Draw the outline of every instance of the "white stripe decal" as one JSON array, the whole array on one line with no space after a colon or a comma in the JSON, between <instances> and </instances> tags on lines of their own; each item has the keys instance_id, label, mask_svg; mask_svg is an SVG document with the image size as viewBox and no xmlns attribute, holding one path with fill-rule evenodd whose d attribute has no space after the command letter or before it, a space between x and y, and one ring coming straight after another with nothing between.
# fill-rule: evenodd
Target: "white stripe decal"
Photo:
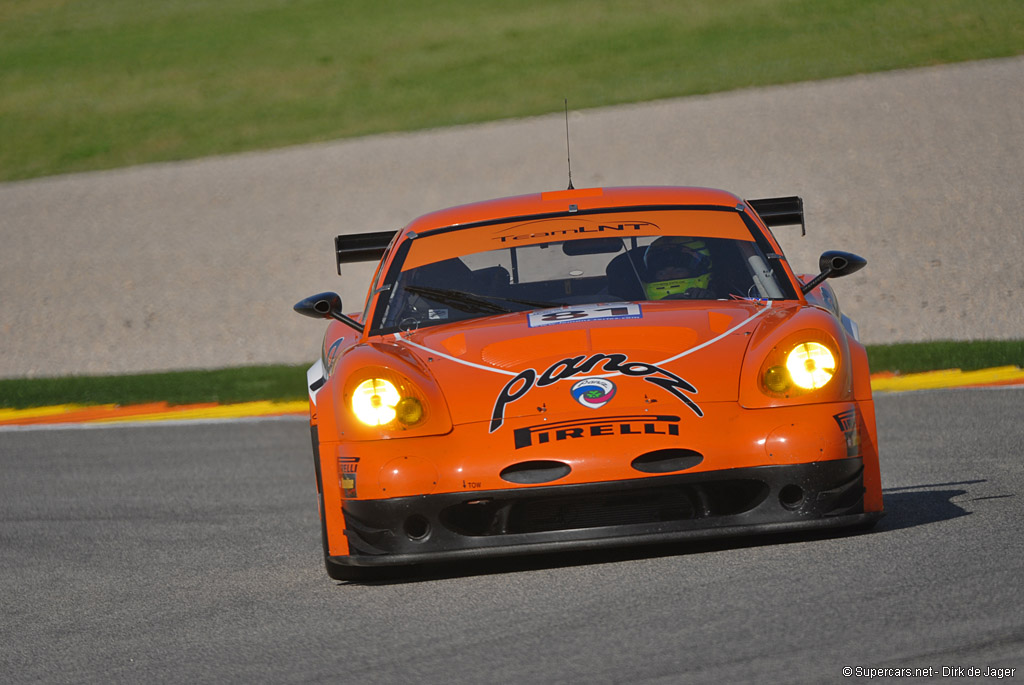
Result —
<instances>
[{"instance_id":1,"label":"white stripe decal","mask_svg":"<svg viewBox=\"0 0 1024 685\"><path fill-rule=\"evenodd\" d=\"M709 340L701 344L687 350L679 354L661 361L656 365L662 365L674 361L710 345L722 339L738 330L756 318L767 312L772 306L772 302L768 301L767 306L736 326Z\"/></svg>"},{"instance_id":2,"label":"white stripe decal","mask_svg":"<svg viewBox=\"0 0 1024 685\"><path fill-rule=\"evenodd\" d=\"M767 306L739 324L717 336L699 345L688 349L683 352L654 364L654 366L661 366L674 361L711 345L740 329L756 318L767 312L772 307L772 302L769 300ZM604 374L597 376L590 376L590 378L606 378L621 375L618 371L614 373Z\"/></svg>"},{"instance_id":3,"label":"white stripe decal","mask_svg":"<svg viewBox=\"0 0 1024 685\"><path fill-rule=\"evenodd\" d=\"M509 376L516 376L520 373L474 363L460 359L431 348L424 346L402 337L400 333L394 333L395 340L416 348L432 355L438 356L459 364L482 370ZM683 352L654 364L656 366L667 364L707 347L730 335L765 313L773 306L770 300L765 307L735 326L713 338L699 345L688 349ZM573 381L578 381L582 378L607 378L622 375L619 371L612 373L582 377L572 377ZM558 380L570 380L568 377Z\"/></svg>"},{"instance_id":4,"label":"white stripe decal","mask_svg":"<svg viewBox=\"0 0 1024 685\"><path fill-rule=\"evenodd\" d=\"M322 384L314 391L313 386L318 382L325 381L327 376L321 359L318 359L307 371L307 388L309 397L313 405L316 405L316 399Z\"/></svg>"}]
</instances>

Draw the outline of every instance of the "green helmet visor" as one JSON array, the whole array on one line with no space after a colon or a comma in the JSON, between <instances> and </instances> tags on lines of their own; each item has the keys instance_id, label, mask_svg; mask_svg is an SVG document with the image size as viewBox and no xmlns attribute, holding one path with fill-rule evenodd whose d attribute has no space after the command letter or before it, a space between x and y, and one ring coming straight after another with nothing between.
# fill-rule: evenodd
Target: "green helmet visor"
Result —
<instances>
[{"instance_id":1,"label":"green helmet visor","mask_svg":"<svg viewBox=\"0 0 1024 685\"><path fill-rule=\"evenodd\" d=\"M706 289L710 281L710 274L706 274L695 278L676 279L645 284L645 289L648 300L658 300L672 295L684 293L691 288L699 288Z\"/></svg>"},{"instance_id":2,"label":"green helmet visor","mask_svg":"<svg viewBox=\"0 0 1024 685\"><path fill-rule=\"evenodd\" d=\"M673 295L684 293L691 288L708 288L712 263L710 253L703 239L679 237L662 237L650 245L644 257L646 272L652 281L644 285L648 299L657 300Z\"/></svg>"}]
</instances>

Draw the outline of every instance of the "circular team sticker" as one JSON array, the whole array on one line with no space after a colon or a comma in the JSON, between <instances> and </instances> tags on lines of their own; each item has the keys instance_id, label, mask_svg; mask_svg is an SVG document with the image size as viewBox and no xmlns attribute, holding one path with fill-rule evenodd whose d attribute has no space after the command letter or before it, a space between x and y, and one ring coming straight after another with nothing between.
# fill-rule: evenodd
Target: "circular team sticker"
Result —
<instances>
[{"instance_id":1,"label":"circular team sticker","mask_svg":"<svg viewBox=\"0 0 1024 685\"><path fill-rule=\"evenodd\" d=\"M570 390L572 397L585 407L596 409L604 406L612 399L616 391L614 383L606 379L598 378L586 378L575 383Z\"/></svg>"}]
</instances>

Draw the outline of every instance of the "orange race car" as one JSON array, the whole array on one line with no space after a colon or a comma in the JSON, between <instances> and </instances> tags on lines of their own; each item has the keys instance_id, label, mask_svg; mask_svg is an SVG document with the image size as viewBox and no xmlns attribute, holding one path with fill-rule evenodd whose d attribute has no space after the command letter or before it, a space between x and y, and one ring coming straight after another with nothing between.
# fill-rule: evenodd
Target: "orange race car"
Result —
<instances>
[{"instance_id":1,"label":"orange race car","mask_svg":"<svg viewBox=\"0 0 1024 685\"><path fill-rule=\"evenodd\" d=\"M825 252L815 276L795 276L768 226L803 223L802 201L797 197L747 201L724 191L679 186L568 190L500 199L447 209L418 218L402 230L336 237L337 264L379 260L362 313L346 315L336 293L313 295L294 306L299 313L330 320L319 359L308 372L313 449L327 571L335 580L368 577L376 568L480 557L812 529L870 527L883 513L874 412L867 357L855 324L842 314L826 279L853 273L866 261L849 253Z\"/></svg>"}]
</instances>

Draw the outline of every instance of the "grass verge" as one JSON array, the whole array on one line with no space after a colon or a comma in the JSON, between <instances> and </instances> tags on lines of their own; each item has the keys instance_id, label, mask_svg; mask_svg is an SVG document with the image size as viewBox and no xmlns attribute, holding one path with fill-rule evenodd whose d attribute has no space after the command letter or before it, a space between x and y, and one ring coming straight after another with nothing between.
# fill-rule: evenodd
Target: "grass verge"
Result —
<instances>
[{"instance_id":1,"label":"grass verge","mask_svg":"<svg viewBox=\"0 0 1024 685\"><path fill-rule=\"evenodd\" d=\"M172 405L215 402L223 404L260 400L286 401L306 398L305 371L308 365L294 366L277 365L225 369L111 376L80 376L60 378L18 379L0 379L0 407L14 409L65 404L97 405L102 404L126 405L165 401Z\"/></svg>"},{"instance_id":2,"label":"grass verge","mask_svg":"<svg viewBox=\"0 0 1024 685\"><path fill-rule=\"evenodd\" d=\"M1024 53L1024 4L1019 0L637 0L628 4L611 0L437 0L429 3L341 0L164 0L160 2L4 0L0 7L0 181L220 154L383 132L445 126L558 111L565 97L574 109Z\"/></svg>"},{"instance_id":3,"label":"grass verge","mask_svg":"<svg viewBox=\"0 0 1024 685\"><path fill-rule=\"evenodd\" d=\"M0 407L16 409L63 404L111 404L126 405L165 401L172 405L216 402L224 404L260 400L301 400L306 397L305 380L306 365L279 365L200 371L188 371L138 375L0 380ZM978 341L974 342L933 342L869 346L868 351L872 372L888 371L907 373L956 368L966 371L1009 365L1024 366L1024 341Z\"/></svg>"},{"instance_id":4,"label":"grass verge","mask_svg":"<svg viewBox=\"0 0 1024 685\"><path fill-rule=\"evenodd\" d=\"M1011 365L1024 367L1024 340L1012 341L980 341L960 342L946 341L922 343L908 343L868 346L869 359L872 372L890 371L904 374L957 368L967 371Z\"/></svg>"}]
</instances>

